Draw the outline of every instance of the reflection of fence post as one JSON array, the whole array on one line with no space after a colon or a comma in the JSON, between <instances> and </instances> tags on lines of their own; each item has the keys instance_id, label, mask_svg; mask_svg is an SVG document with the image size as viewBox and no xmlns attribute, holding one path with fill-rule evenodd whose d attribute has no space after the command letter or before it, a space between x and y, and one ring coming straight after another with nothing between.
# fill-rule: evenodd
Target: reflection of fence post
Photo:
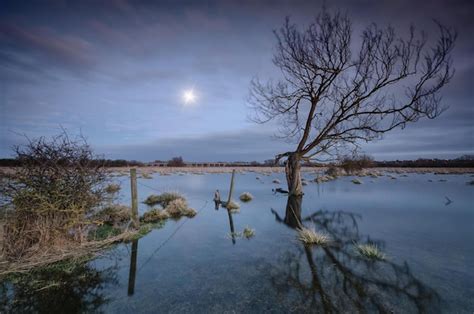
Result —
<instances>
[{"instance_id":1,"label":"reflection of fence post","mask_svg":"<svg viewBox=\"0 0 474 314\"><path fill-rule=\"evenodd\" d=\"M137 169L133 168L131 170L130 168L131 188L131 204L132 208L131 215L134 229L139 227L138 210L137 186L137 181L136 170Z\"/></svg>"},{"instance_id":2,"label":"reflection of fence post","mask_svg":"<svg viewBox=\"0 0 474 314\"><path fill-rule=\"evenodd\" d=\"M130 296L134 294L135 281L136 273L137 258L138 244L138 240L136 239L137 240L133 240L132 245L131 255L130 266L129 274L128 291L128 295Z\"/></svg>"},{"instance_id":3,"label":"reflection of fence post","mask_svg":"<svg viewBox=\"0 0 474 314\"><path fill-rule=\"evenodd\" d=\"M233 221L232 215L230 211L231 210L227 210L228 214L230 227L231 233L232 243L234 244L236 243L235 236L235 231Z\"/></svg>"},{"instance_id":4,"label":"reflection of fence post","mask_svg":"<svg viewBox=\"0 0 474 314\"><path fill-rule=\"evenodd\" d=\"M229 195L227 203L227 205L230 203L233 190L234 180L235 170L234 168L232 172L231 183L230 188Z\"/></svg>"}]
</instances>

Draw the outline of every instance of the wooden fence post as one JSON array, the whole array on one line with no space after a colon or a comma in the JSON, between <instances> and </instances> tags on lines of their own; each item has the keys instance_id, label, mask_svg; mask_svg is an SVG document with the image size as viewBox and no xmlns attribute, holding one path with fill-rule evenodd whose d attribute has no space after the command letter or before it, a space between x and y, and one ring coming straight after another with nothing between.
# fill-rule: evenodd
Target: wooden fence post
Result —
<instances>
[{"instance_id":1,"label":"wooden fence post","mask_svg":"<svg viewBox=\"0 0 474 314\"><path fill-rule=\"evenodd\" d=\"M131 208L132 206L131 216L134 228L138 228L139 226L138 211L138 207L137 186L137 181L136 170L137 169L134 168L130 169L131 187Z\"/></svg>"},{"instance_id":2,"label":"wooden fence post","mask_svg":"<svg viewBox=\"0 0 474 314\"><path fill-rule=\"evenodd\" d=\"M230 203L233 190L234 182L235 169L234 168L232 172L231 183L230 188L229 195L227 203L227 205Z\"/></svg>"}]
</instances>

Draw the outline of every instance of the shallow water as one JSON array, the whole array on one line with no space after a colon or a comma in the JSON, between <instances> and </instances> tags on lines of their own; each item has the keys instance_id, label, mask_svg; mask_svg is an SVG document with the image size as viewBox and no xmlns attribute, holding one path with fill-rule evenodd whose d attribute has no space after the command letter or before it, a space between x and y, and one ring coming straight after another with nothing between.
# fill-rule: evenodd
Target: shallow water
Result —
<instances>
[{"instance_id":1,"label":"shallow water","mask_svg":"<svg viewBox=\"0 0 474 314\"><path fill-rule=\"evenodd\" d=\"M287 196L273 194L271 189L280 186L271 182L276 178L285 183L283 174L262 175L250 172L236 175L234 199L243 192L254 194L254 201L241 204L240 213L229 215L225 209L215 210L212 199L215 188L221 189L222 199L226 199L231 174L153 176L151 180L139 179L139 198L143 201L149 194L173 190L184 192L191 206L199 212L193 219L169 220L163 228L156 230L134 243L116 245L108 254L89 263L86 269L70 276L71 287L50 293L43 290L27 296L16 295L17 309L57 312L96 311L115 313L200 312L211 313L234 312L351 312L443 312L472 313L474 309L474 247L471 242L474 237L473 187L465 184L473 179L468 175L409 174L405 177L396 174L395 180L387 176L377 178L363 177L361 185L353 184L351 176L320 184L310 183L306 186L300 214L303 223L326 233L333 239L331 246L306 248L297 240L294 220L286 209ZM375 242L387 256L386 260L371 262L357 254L354 244ZM254 238L231 237L231 223L238 234L247 226L255 230ZM122 177L121 201L128 203L129 184L127 177ZM307 179L314 179L314 174L304 173ZM29 302L27 307L20 301L21 297ZM148 208L141 203L140 212ZM4 298L12 302L11 295Z\"/></svg>"}]
</instances>

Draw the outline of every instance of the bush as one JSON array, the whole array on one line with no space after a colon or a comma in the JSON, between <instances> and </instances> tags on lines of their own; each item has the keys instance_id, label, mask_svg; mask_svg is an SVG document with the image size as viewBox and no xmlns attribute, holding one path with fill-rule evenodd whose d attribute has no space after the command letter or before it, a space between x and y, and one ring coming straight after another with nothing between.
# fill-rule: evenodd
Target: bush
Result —
<instances>
[{"instance_id":1,"label":"bush","mask_svg":"<svg viewBox=\"0 0 474 314\"><path fill-rule=\"evenodd\" d=\"M353 156L347 156L343 157L339 163L340 167L342 167L347 173L351 173L362 170L361 169L374 167L375 164L373 158L367 155L357 155Z\"/></svg>"},{"instance_id":2,"label":"bush","mask_svg":"<svg viewBox=\"0 0 474 314\"><path fill-rule=\"evenodd\" d=\"M67 241L82 241L85 237L86 217L92 213L101 206L105 199L105 184L107 179L105 169L97 160L91 149L83 138L70 138L65 132L48 140L43 137L35 140L29 140L28 144L15 147L16 160L23 165L16 170L14 177L2 186L2 192L13 211L6 222L4 229L4 245L3 250L7 258L17 258L27 253L33 253L39 251L44 247Z\"/></svg>"}]
</instances>

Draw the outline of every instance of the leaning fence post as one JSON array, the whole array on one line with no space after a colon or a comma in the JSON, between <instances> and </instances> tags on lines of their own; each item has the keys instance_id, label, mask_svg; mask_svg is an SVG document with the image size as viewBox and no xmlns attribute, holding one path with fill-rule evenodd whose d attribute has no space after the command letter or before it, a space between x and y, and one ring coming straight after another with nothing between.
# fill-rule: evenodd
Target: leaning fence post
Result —
<instances>
[{"instance_id":1,"label":"leaning fence post","mask_svg":"<svg viewBox=\"0 0 474 314\"><path fill-rule=\"evenodd\" d=\"M233 169L232 172L231 183L230 188L229 195L227 203L227 205L230 203L233 190L234 181L235 169Z\"/></svg>"},{"instance_id":2,"label":"leaning fence post","mask_svg":"<svg viewBox=\"0 0 474 314\"><path fill-rule=\"evenodd\" d=\"M134 228L139 228L138 209L137 186L137 181L136 170L137 169L134 168L130 169L131 187L131 205L132 209L131 212L131 216Z\"/></svg>"}]
</instances>

